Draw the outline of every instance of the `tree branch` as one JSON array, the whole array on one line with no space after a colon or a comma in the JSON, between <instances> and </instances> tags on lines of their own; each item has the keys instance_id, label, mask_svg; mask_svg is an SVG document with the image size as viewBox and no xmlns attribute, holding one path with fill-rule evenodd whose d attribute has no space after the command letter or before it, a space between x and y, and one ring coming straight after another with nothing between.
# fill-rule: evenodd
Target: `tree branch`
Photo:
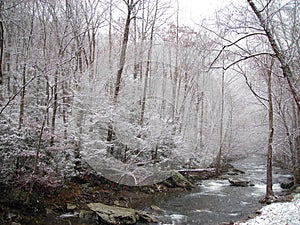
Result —
<instances>
[{"instance_id":1,"label":"tree branch","mask_svg":"<svg viewBox=\"0 0 300 225\"><path fill-rule=\"evenodd\" d=\"M272 57L274 57L274 54L269 53L265 52L266 53L258 53L247 56L245 56L242 58L236 61L225 67L223 66L215 66L217 67L211 66L209 67L208 72L211 69L220 69L227 70L233 66L239 63L240 62L241 62L250 58L254 58L261 55L268 55Z\"/></svg>"},{"instance_id":2,"label":"tree branch","mask_svg":"<svg viewBox=\"0 0 300 225\"><path fill-rule=\"evenodd\" d=\"M263 7L264 8L259 11L260 13L264 11L270 4L272 1L273 0L269 0L265 6Z\"/></svg>"},{"instance_id":3,"label":"tree branch","mask_svg":"<svg viewBox=\"0 0 300 225\"><path fill-rule=\"evenodd\" d=\"M296 104L299 112L300 112L300 96L297 91L297 89L294 84L295 83L296 83L295 79L293 77L293 73L291 68L285 56L281 50L280 49L267 23L263 18L262 14L261 13L253 2L252 0L247 0L254 13L258 19L262 28L264 29L267 37L272 48L275 53L276 58L278 59L281 65L284 77L286 78L289 86L289 88L292 94Z\"/></svg>"},{"instance_id":4,"label":"tree branch","mask_svg":"<svg viewBox=\"0 0 300 225\"><path fill-rule=\"evenodd\" d=\"M19 92L17 92L12 96L11 96L7 102L2 108L0 112L0 116L6 108L16 97L16 96L20 94L22 90L32 82L37 76L34 76L24 84L18 91Z\"/></svg>"},{"instance_id":5,"label":"tree branch","mask_svg":"<svg viewBox=\"0 0 300 225\"><path fill-rule=\"evenodd\" d=\"M222 68L225 70L226 70L238 63L242 61L244 61L251 58L254 58L261 55L268 55L272 57L274 57L274 54L266 52L262 53L258 53L247 56L245 56L242 58L232 63L225 67Z\"/></svg>"},{"instance_id":6,"label":"tree branch","mask_svg":"<svg viewBox=\"0 0 300 225\"><path fill-rule=\"evenodd\" d=\"M243 50L244 52L245 50L238 45L237 46L238 41L239 43L240 41L252 36L259 35L267 35L264 33L253 33L246 35L227 45L224 45L218 54L210 65L209 68L209 70L218 59L225 49L230 47L234 45ZM230 42L230 41L223 38L225 40L229 42ZM228 69L230 67L229 65ZM241 59L240 61L242 61Z\"/></svg>"}]
</instances>

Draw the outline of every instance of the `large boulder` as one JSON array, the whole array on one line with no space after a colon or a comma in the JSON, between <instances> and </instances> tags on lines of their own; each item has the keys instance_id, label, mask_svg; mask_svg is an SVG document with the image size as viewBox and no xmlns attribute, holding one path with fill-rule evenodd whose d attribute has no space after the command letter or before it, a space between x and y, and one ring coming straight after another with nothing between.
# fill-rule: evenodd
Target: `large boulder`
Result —
<instances>
[{"instance_id":1,"label":"large boulder","mask_svg":"<svg viewBox=\"0 0 300 225\"><path fill-rule=\"evenodd\" d=\"M229 178L228 180L231 185L233 186L246 187L250 186L254 186L254 184L249 180L245 179L233 178Z\"/></svg>"},{"instance_id":2,"label":"large boulder","mask_svg":"<svg viewBox=\"0 0 300 225\"><path fill-rule=\"evenodd\" d=\"M179 172L178 171L174 171L171 177L167 179L167 180L163 182L163 184L170 188L179 188L192 189L194 186L188 179Z\"/></svg>"},{"instance_id":3,"label":"large boulder","mask_svg":"<svg viewBox=\"0 0 300 225\"><path fill-rule=\"evenodd\" d=\"M288 179L284 179L284 180L280 182L280 187L283 189L289 189L293 187L294 185L294 180L291 178L286 178Z\"/></svg>"},{"instance_id":4,"label":"large boulder","mask_svg":"<svg viewBox=\"0 0 300 225\"><path fill-rule=\"evenodd\" d=\"M100 220L106 224L134 224L139 220L145 221L148 222L156 222L155 218L147 213L146 212L133 209L116 206L111 206L101 203L91 203L87 205L89 206L88 207L97 214Z\"/></svg>"}]
</instances>

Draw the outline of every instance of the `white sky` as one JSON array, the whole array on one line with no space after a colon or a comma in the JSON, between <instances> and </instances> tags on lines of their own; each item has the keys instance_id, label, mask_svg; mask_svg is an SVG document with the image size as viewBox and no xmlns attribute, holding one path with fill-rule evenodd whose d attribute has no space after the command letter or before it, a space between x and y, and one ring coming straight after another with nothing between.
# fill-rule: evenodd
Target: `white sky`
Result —
<instances>
[{"instance_id":1,"label":"white sky","mask_svg":"<svg viewBox=\"0 0 300 225\"><path fill-rule=\"evenodd\" d=\"M180 11L179 18L179 22L180 24L191 25L200 21L201 19L206 18L213 15L215 11L231 3L243 2L243 0L178 0L179 2L179 7Z\"/></svg>"}]
</instances>

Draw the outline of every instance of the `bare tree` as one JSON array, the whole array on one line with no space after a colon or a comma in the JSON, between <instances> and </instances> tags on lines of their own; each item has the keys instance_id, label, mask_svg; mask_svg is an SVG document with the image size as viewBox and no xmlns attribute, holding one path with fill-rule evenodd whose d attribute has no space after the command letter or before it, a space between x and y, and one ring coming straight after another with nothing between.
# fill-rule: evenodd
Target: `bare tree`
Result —
<instances>
[{"instance_id":1,"label":"bare tree","mask_svg":"<svg viewBox=\"0 0 300 225\"><path fill-rule=\"evenodd\" d=\"M285 3L283 5L279 2L271 0L265 2L261 1L256 1L248 0L248 4L254 15L254 19L245 21L242 14L245 10L236 9L232 15L228 13L228 17L224 16L222 21L218 24L233 32L232 35L237 38L233 41L231 36L227 38L221 34L210 30L226 43L222 47L211 66L217 61L221 54L230 52L232 63L228 63L223 69L229 69L244 61L264 56L275 57L276 59L274 63L281 65L283 77L286 82L297 109L295 117L297 121L295 132L293 132L294 140L296 165L294 165L295 183L299 182L299 163L300 159L299 155L299 129L300 125L299 118L299 98L300 94L298 89L299 79L297 74L299 70L297 64L297 47L298 39L296 37L299 33L292 24L298 16L297 12L299 8L299 4L292 0ZM283 18L292 18L290 23L284 22ZM258 21L259 26L256 25ZM236 16L230 16L236 14Z\"/></svg>"},{"instance_id":2,"label":"bare tree","mask_svg":"<svg viewBox=\"0 0 300 225\"><path fill-rule=\"evenodd\" d=\"M272 22L262 14L267 10L269 4L273 1L268 1L268 3L260 10L255 3L251 0L247 0L251 8L259 21L260 24L263 29L268 40L270 45L275 53L275 57L277 58L281 65L283 75L287 82L291 93L297 106L298 116L298 130L300 127L300 93L297 87L298 79L292 67L291 62L288 55L286 55L285 50L281 48L278 40L275 35L274 31L272 31L270 25ZM296 153L296 160L297 164L294 169L295 179L295 183L299 184L300 180L300 136L299 131L295 139ZM297 5L293 6L297 8Z\"/></svg>"},{"instance_id":3,"label":"bare tree","mask_svg":"<svg viewBox=\"0 0 300 225\"><path fill-rule=\"evenodd\" d=\"M132 20L132 16L134 16L135 11L134 11L136 6L142 1L140 0L135 1L133 0L124 0L125 5L126 3L127 9L127 16L126 18L124 30L120 56L119 60L119 64L117 73L115 86L114 88L113 103L117 105L117 102L120 90L121 80L126 58L126 54L129 37L130 25ZM108 127L108 134L107 139L108 143L112 143L114 133L112 124L111 123Z\"/></svg>"},{"instance_id":4,"label":"bare tree","mask_svg":"<svg viewBox=\"0 0 300 225\"><path fill-rule=\"evenodd\" d=\"M123 2L125 2L127 6L127 16L124 29L123 38L121 49L120 57L119 62L119 66L116 79L114 94L114 102L116 103L120 90L120 87L122 74L124 67L126 58L126 54L127 46L129 38L129 32L130 24L132 20L133 13L135 13L134 10L136 6L142 0L133 1L135 0L127 0Z\"/></svg>"},{"instance_id":5,"label":"bare tree","mask_svg":"<svg viewBox=\"0 0 300 225\"><path fill-rule=\"evenodd\" d=\"M22 70L22 86L23 86L21 94L19 112L19 129L21 129L23 124L25 107L25 97L26 89L27 71L28 63L30 55L29 51L33 44L32 40L33 36L33 32L34 26L33 28L35 13L35 8L33 5L32 9L32 13L29 23L31 24L29 25L28 40L26 41L24 41L23 51L24 59Z\"/></svg>"},{"instance_id":6,"label":"bare tree","mask_svg":"<svg viewBox=\"0 0 300 225\"><path fill-rule=\"evenodd\" d=\"M150 71L150 66L151 61L153 44L154 34L154 30L157 17L158 5L158 1L156 0L155 5L153 20L152 25L150 36L150 40L148 52L147 59L145 75L144 80L144 86L142 99L141 104L141 112L140 123L143 127L146 102L147 89L148 83L148 79Z\"/></svg>"},{"instance_id":7,"label":"bare tree","mask_svg":"<svg viewBox=\"0 0 300 225\"><path fill-rule=\"evenodd\" d=\"M225 98L224 94L225 90L225 71L223 68L222 72L221 87L221 107L220 124L219 148L216 159L216 163L215 168L216 166L216 171L219 175L221 167L221 162L222 156L224 149L223 142L224 136L223 132L224 128L224 116Z\"/></svg>"},{"instance_id":8,"label":"bare tree","mask_svg":"<svg viewBox=\"0 0 300 225\"><path fill-rule=\"evenodd\" d=\"M274 62L273 58L270 67L267 72L267 76L268 96L268 105L269 128L268 146L267 161L267 177L266 182L267 180L265 200L266 202L274 197L272 186L273 185L272 180L272 172L273 166L272 168L273 156L273 149L274 125L274 118L272 94L272 69Z\"/></svg>"}]
</instances>

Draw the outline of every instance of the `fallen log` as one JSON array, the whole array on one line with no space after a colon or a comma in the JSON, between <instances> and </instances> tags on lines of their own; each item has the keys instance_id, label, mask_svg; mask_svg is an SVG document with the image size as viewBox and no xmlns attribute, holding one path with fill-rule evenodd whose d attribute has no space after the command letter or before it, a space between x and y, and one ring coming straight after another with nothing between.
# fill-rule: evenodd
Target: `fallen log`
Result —
<instances>
[{"instance_id":1,"label":"fallen log","mask_svg":"<svg viewBox=\"0 0 300 225\"><path fill-rule=\"evenodd\" d=\"M187 177L191 177L193 178L202 180L203 179L208 179L216 176L216 169L214 168L198 168L196 169L184 169L178 170L179 173Z\"/></svg>"},{"instance_id":2,"label":"fallen log","mask_svg":"<svg viewBox=\"0 0 300 225\"><path fill-rule=\"evenodd\" d=\"M216 172L216 169L214 168L200 168L196 169L182 169L177 171L181 173L187 173L185 172L190 173L194 173L209 172Z\"/></svg>"}]
</instances>

